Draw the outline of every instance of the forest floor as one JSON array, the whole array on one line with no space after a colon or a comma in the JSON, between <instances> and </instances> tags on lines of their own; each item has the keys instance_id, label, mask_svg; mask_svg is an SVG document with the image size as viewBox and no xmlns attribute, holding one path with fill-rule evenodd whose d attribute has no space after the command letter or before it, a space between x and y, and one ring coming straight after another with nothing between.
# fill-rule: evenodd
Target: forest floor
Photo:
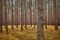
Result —
<instances>
[{"instance_id":1,"label":"forest floor","mask_svg":"<svg viewBox=\"0 0 60 40\"><path fill-rule=\"evenodd\" d=\"M22 32L20 26L17 28L15 25L13 30L12 28L11 30L11 26L9 24L8 28L9 26L9 30L7 34L6 31L6 30L3 25L3 31L4 32L0 33L0 40L37 40L37 27L36 25L34 29L34 24L33 26L29 26L29 24L26 29L25 26L23 31ZM44 26L44 28L45 40L60 40L60 26L58 30L56 30L55 31L54 26L49 25L47 29L46 30Z\"/></svg>"}]
</instances>

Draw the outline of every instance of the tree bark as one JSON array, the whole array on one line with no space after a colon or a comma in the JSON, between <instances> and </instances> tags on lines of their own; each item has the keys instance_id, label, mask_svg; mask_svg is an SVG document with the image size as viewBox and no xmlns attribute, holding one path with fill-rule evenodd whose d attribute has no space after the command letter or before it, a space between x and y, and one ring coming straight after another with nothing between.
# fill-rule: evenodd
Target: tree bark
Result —
<instances>
[{"instance_id":1,"label":"tree bark","mask_svg":"<svg viewBox=\"0 0 60 40\"><path fill-rule=\"evenodd\" d=\"M13 0L11 0L12 4L12 10L11 8L12 12L12 30L13 28Z\"/></svg>"},{"instance_id":2,"label":"tree bark","mask_svg":"<svg viewBox=\"0 0 60 40\"><path fill-rule=\"evenodd\" d=\"M6 2L8 1L4 0L5 4L5 24L6 30L6 34L8 34L8 29L7 18L7 3Z\"/></svg>"},{"instance_id":3,"label":"tree bark","mask_svg":"<svg viewBox=\"0 0 60 40\"><path fill-rule=\"evenodd\" d=\"M21 31L23 31L24 19L24 0L21 0Z\"/></svg>"},{"instance_id":4,"label":"tree bark","mask_svg":"<svg viewBox=\"0 0 60 40\"><path fill-rule=\"evenodd\" d=\"M44 0L39 0L37 1L38 3L38 28L37 26L38 30L38 39L36 40L44 40Z\"/></svg>"},{"instance_id":5,"label":"tree bark","mask_svg":"<svg viewBox=\"0 0 60 40\"><path fill-rule=\"evenodd\" d=\"M53 3L54 7L53 5L54 9L54 18L55 26L55 30L58 30L58 17L57 13L58 15L57 10L57 0L53 0Z\"/></svg>"},{"instance_id":6,"label":"tree bark","mask_svg":"<svg viewBox=\"0 0 60 40\"><path fill-rule=\"evenodd\" d=\"M0 0L0 32L2 32L2 18L3 20L2 11L2 0Z\"/></svg>"},{"instance_id":7,"label":"tree bark","mask_svg":"<svg viewBox=\"0 0 60 40\"><path fill-rule=\"evenodd\" d=\"M29 0L29 9L30 13L29 11L30 17L30 24L32 27L32 0Z\"/></svg>"},{"instance_id":8,"label":"tree bark","mask_svg":"<svg viewBox=\"0 0 60 40\"><path fill-rule=\"evenodd\" d=\"M25 0L25 28L27 28L27 0Z\"/></svg>"},{"instance_id":9,"label":"tree bark","mask_svg":"<svg viewBox=\"0 0 60 40\"><path fill-rule=\"evenodd\" d=\"M15 18L17 29L18 27L18 0L15 0L15 12L16 20Z\"/></svg>"}]
</instances>

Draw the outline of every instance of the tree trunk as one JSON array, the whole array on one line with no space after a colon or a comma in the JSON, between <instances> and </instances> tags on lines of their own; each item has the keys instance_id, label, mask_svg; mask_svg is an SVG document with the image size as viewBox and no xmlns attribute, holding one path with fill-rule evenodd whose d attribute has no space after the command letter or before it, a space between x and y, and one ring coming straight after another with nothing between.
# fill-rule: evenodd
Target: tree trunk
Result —
<instances>
[{"instance_id":1,"label":"tree trunk","mask_svg":"<svg viewBox=\"0 0 60 40\"><path fill-rule=\"evenodd\" d=\"M27 0L25 0L25 28L27 28Z\"/></svg>"},{"instance_id":2,"label":"tree trunk","mask_svg":"<svg viewBox=\"0 0 60 40\"><path fill-rule=\"evenodd\" d=\"M11 1L12 3L12 10L11 8L12 12L12 30L13 28L13 0Z\"/></svg>"},{"instance_id":3,"label":"tree trunk","mask_svg":"<svg viewBox=\"0 0 60 40\"><path fill-rule=\"evenodd\" d=\"M36 0L34 0L33 3L34 3L33 8L33 23L35 29L36 21L37 21L36 18Z\"/></svg>"},{"instance_id":4,"label":"tree trunk","mask_svg":"<svg viewBox=\"0 0 60 40\"><path fill-rule=\"evenodd\" d=\"M15 13L16 19L15 20L17 28L18 28L18 0L15 0Z\"/></svg>"},{"instance_id":5,"label":"tree trunk","mask_svg":"<svg viewBox=\"0 0 60 40\"><path fill-rule=\"evenodd\" d=\"M7 18L7 6L6 2L8 1L4 0L5 4L5 24L6 30L6 34L8 34L8 29Z\"/></svg>"},{"instance_id":6,"label":"tree trunk","mask_svg":"<svg viewBox=\"0 0 60 40\"><path fill-rule=\"evenodd\" d=\"M0 0L0 32L2 32L2 18L3 20L2 13L2 0Z\"/></svg>"},{"instance_id":7,"label":"tree trunk","mask_svg":"<svg viewBox=\"0 0 60 40\"><path fill-rule=\"evenodd\" d=\"M21 0L21 31L23 31L24 19L24 6L23 8L24 4L24 0Z\"/></svg>"},{"instance_id":8,"label":"tree trunk","mask_svg":"<svg viewBox=\"0 0 60 40\"><path fill-rule=\"evenodd\" d=\"M32 27L32 0L29 0L29 9L30 13L29 11L30 17L30 24Z\"/></svg>"},{"instance_id":9,"label":"tree trunk","mask_svg":"<svg viewBox=\"0 0 60 40\"><path fill-rule=\"evenodd\" d=\"M38 0L38 39L36 40L44 40L44 0Z\"/></svg>"},{"instance_id":10,"label":"tree trunk","mask_svg":"<svg viewBox=\"0 0 60 40\"><path fill-rule=\"evenodd\" d=\"M55 25L55 30L58 30L58 17L57 13L58 15L57 10L57 0L53 0L53 3L54 7L53 5L54 9L54 15L55 21L54 19Z\"/></svg>"}]
</instances>

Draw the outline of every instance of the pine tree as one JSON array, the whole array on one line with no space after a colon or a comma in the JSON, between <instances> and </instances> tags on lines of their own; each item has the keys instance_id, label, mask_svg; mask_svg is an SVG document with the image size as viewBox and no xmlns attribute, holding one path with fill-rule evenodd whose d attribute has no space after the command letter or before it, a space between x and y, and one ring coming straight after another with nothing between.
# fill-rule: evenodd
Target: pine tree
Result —
<instances>
[{"instance_id":1,"label":"pine tree","mask_svg":"<svg viewBox=\"0 0 60 40\"><path fill-rule=\"evenodd\" d=\"M5 24L6 30L6 34L8 34L8 29L7 18L7 0L4 0L5 8Z\"/></svg>"},{"instance_id":2,"label":"pine tree","mask_svg":"<svg viewBox=\"0 0 60 40\"><path fill-rule=\"evenodd\" d=\"M12 9L11 7L12 13L12 30L13 28L13 0L11 0L12 5L11 3L12 7L11 5Z\"/></svg>"},{"instance_id":3,"label":"pine tree","mask_svg":"<svg viewBox=\"0 0 60 40\"><path fill-rule=\"evenodd\" d=\"M2 0L0 0L0 32L2 32L2 18L3 20L2 11Z\"/></svg>"},{"instance_id":4,"label":"pine tree","mask_svg":"<svg viewBox=\"0 0 60 40\"><path fill-rule=\"evenodd\" d=\"M38 30L38 39L36 40L44 40L44 0L37 0L38 4L38 28L37 26Z\"/></svg>"},{"instance_id":5,"label":"pine tree","mask_svg":"<svg viewBox=\"0 0 60 40\"><path fill-rule=\"evenodd\" d=\"M54 18L55 26L55 30L58 30L58 20L57 9L57 0L53 0L53 3L54 7L53 5L54 9Z\"/></svg>"}]
</instances>

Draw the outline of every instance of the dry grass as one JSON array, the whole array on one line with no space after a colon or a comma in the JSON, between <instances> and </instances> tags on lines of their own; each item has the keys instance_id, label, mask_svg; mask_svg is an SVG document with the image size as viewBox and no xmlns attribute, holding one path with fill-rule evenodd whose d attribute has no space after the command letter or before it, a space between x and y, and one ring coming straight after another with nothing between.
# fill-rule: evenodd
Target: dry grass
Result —
<instances>
[{"instance_id":1,"label":"dry grass","mask_svg":"<svg viewBox=\"0 0 60 40\"><path fill-rule=\"evenodd\" d=\"M14 29L12 31L11 26L11 25L8 26L9 30L8 35L6 35L6 31L4 30L6 30L3 25L3 31L4 32L0 33L0 40L37 40L37 25L35 29L34 30L34 25L32 26L28 25L26 30L24 26L24 31L21 31L21 30L20 26L21 28L20 24L18 28L17 29L15 25L14 24ZM57 31L55 31L54 26L48 25L48 29L45 29L44 27L45 39L46 40L60 40L60 25L59 28Z\"/></svg>"}]
</instances>

